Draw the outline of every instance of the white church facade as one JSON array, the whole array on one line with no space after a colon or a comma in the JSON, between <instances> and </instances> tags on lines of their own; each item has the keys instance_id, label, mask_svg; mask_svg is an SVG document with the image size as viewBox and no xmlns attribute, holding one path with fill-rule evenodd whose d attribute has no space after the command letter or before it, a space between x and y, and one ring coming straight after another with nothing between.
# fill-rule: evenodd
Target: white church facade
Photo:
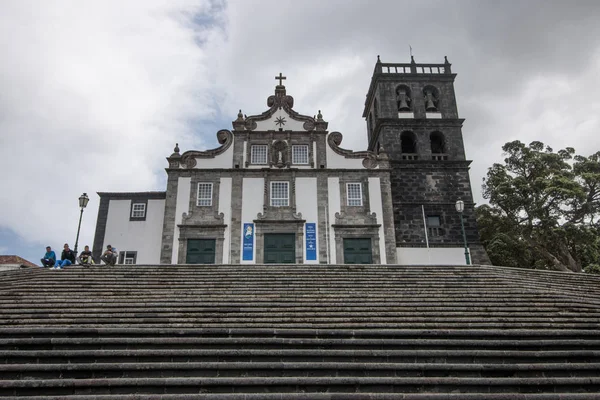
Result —
<instances>
[{"instance_id":1,"label":"white church facade","mask_svg":"<svg viewBox=\"0 0 600 400\"><path fill-rule=\"evenodd\" d=\"M430 262L464 264L464 252L460 243L454 240L439 246L425 246L422 240L413 245L399 242L397 222L402 220L394 203L394 165L384 143L375 143L370 150L355 152L341 148L342 133L327 131L328 125L319 112L314 118L294 111L294 99L288 95L280 74L274 95L267 98L268 110L261 114L245 117L240 110L231 130L221 130L216 134L220 147L210 150L180 152L178 145L168 158L167 187L164 192L113 193L99 192L100 202L93 252L97 258L108 243L118 248L120 264L252 264L275 263L318 264L417 264ZM424 214L419 227L424 232L428 229L423 223L429 220Z\"/></svg>"}]
</instances>

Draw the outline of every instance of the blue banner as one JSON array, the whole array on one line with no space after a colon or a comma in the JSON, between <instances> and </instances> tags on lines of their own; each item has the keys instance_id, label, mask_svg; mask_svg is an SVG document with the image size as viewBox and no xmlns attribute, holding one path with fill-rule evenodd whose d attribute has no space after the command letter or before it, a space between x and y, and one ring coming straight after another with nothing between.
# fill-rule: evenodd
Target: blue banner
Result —
<instances>
[{"instance_id":1,"label":"blue banner","mask_svg":"<svg viewBox=\"0 0 600 400\"><path fill-rule=\"evenodd\" d=\"M249 261L253 260L254 246L254 223L244 223L243 228L243 249L242 260Z\"/></svg>"},{"instance_id":2,"label":"blue banner","mask_svg":"<svg viewBox=\"0 0 600 400\"><path fill-rule=\"evenodd\" d=\"M306 250L306 260L317 260L317 252L316 245L317 241L316 234L316 223L306 223L305 226Z\"/></svg>"}]
</instances>

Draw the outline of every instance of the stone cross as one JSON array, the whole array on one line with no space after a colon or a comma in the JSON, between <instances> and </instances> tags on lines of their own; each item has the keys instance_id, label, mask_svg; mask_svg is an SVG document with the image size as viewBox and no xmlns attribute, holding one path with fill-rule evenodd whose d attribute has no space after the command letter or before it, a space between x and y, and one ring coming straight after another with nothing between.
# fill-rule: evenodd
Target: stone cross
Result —
<instances>
[{"instance_id":1,"label":"stone cross","mask_svg":"<svg viewBox=\"0 0 600 400\"><path fill-rule=\"evenodd\" d=\"M276 75L275 79L277 80L278 78L279 82L279 86L282 86L282 80L285 80L286 78L284 75L283 77L281 71L278 77Z\"/></svg>"}]
</instances>

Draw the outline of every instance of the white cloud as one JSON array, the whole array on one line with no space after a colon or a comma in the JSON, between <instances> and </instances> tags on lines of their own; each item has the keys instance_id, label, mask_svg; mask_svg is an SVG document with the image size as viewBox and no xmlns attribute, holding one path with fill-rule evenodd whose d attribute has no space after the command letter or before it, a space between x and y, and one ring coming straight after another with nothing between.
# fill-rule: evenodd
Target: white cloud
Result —
<instances>
[{"instance_id":1,"label":"white cloud","mask_svg":"<svg viewBox=\"0 0 600 400\"><path fill-rule=\"evenodd\" d=\"M2 2L0 16L0 45L4 61L0 66L0 121L2 170L11 172L3 178L12 195L0 197L1 223L29 240L62 242L74 235L78 216L77 199L82 192L88 192L92 200L85 216L81 239L87 243L91 242L97 201L96 191L128 191L158 189L160 169L176 141L186 140L200 144L192 138L194 126L189 122L212 118L211 85L207 77L206 53L196 43L206 38L202 27L192 25L191 18L211 11L210 4L200 1L176 2L152 0L140 3L111 1L85 2Z\"/></svg>"},{"instance_id":2,"label":"white cloud","mask_svg":"<svg viewBox=\"0 0 600 400\"><path fill-rule=\"evenodd\" d=\"M501 145L512 139L545 141L556 149L571 145L584 155L600 149L599 86L598 80L600 39L600 2L512 1L425 1L411 4L395 1L302 1L280 0L215 2L155 0L125 1L14 1L0 1L0 49L4 57L0 67L0 164L6 189L0 197L0 227L7 227L32 242L60 244L75 234L78 215L77 198L85 191L93 198L85 213L81 242L91 243L98 203L95 191L164 190L164 167L175 142L179 142L182 151L214 145L216 129L228 128L240 108L248 115L263 112L279 71L288 77L286 86L298 112L314 115L320 108L331 129L344 133L343 147L362 149L366 146L366 126L361 114L377 54L386 62L409 62L408 45L412 45L417 62L441 63L447 54L458 76L455 84L460 117L467 118L463 130L467 157L473 160L471 174L476 201L480 199L480 180L492 162L501 160Z\"/></svg>"}]
</instances>

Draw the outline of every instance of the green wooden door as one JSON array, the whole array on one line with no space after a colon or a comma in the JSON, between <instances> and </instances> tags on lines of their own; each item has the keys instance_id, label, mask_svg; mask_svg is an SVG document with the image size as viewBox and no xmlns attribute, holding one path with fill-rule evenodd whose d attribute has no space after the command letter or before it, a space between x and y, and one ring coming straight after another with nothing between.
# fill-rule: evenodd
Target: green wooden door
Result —
<instances>
[{"instance_id":1,"label":"green wooden door","mask_svg":"<svg viewBox=\"0 0 600 400\"><path fill-rule=\"evenodd\" d=\"M264 234L264 263L295 263L295 234Z\"/></svg>"},{"instance_id":2,"label":"green wooden door","mask_svg":"<svg viewBox=\"0 0 600 400\"><path fill-rule=\"evenodd\" d=\"M344 252L344 264L372 264L372 251L371 238L349 238L343 240Z\"/></svg>"},{"instance_id":3,"label":"green wooden door","mask_svg":"<svg viewBox=\"0 0 600 400\"><path fill-rule=\"evenodd\" d=\"M188 239L187 245L186 264L215 264L216 244L216 239Z\"/></svg>"}]
</instances>

